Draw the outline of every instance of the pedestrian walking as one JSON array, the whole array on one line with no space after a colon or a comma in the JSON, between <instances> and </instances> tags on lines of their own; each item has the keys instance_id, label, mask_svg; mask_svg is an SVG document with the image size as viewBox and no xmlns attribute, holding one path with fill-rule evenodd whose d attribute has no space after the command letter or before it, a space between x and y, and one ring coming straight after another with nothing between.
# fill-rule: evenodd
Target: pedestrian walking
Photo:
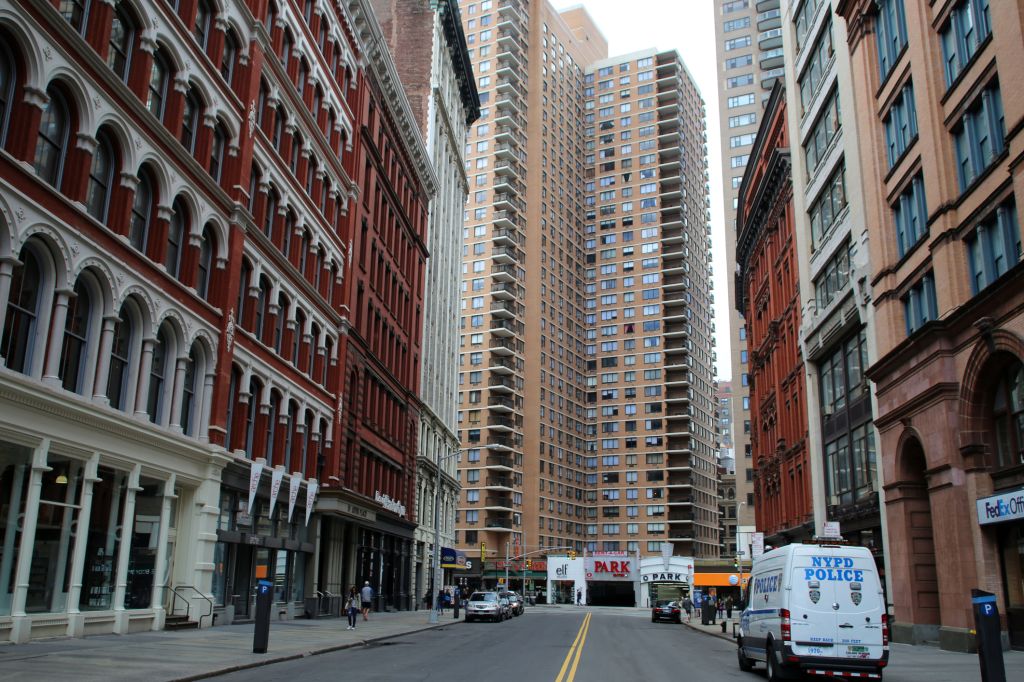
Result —
<instances>
[{"instance_id":1,"label":"pedestrian walking","mask_svg":"<svg viewBox=\"0 0 1024 682\"><path fill-rule=\"evenodd\" d=\"M724 617L724 613L725 607L723 599L719 598L716 605L717 606L718 618L721 619Z\"/></svg>"},{"instance_id":2,"label":"pedestrian walking","mask_svg":"<svg viewBox=\"0 0 1024 682\"><path fill-rule=\"evenodd\" d=\"M361 603L363 620L367 621L369 612L372 604L372 600L374 596L374 592L369 581L365 581L364 586L361 590Z\"/></svg>"},{"instance_id":3,"label":"pedestrian walking","mask_svg":"<svg viewBox=\"0 0 1024 682\"><path fill-rule=\"evenodd\" d=\"M354 584L350 588L349 594L346 600L346 609L348 621L348 630L355 630L358 615L360 607L360 596Z\"/></svg>"},{"instance_id":4,"label":"pedestrian walking","mask_svg":"<svg viewBox=\"0 0 1024 682\"><path fill-rule=\"evenodd\" d=\"M689 596L688 596L683 599L682 604L684 610L686 614L687 622L690 622L693 607L693 603Z\"/></svg>"},{"instance_id":5,"label":"pedestrian walking","mask_svg":"<svg viewBox=\"0 0 1024 682\"><path fill-rule=\"evenodd\" d=\"M444 602L445 594L443 589L439 589L437 595L437 601L436 606L438 613L443 613L444 606Z\"/></svg>"},{"instance_id":6,"label":"pedestrian walking","mask_svg":"<svg viewBox=\"0 0 1024 682\"><path fill-rule=\"evenodd\" d=\"M578 606L582 604L582 590L577 588L576 593L576 605Z\"/></svg>"},{"instance_id":7,"label":"pedestrian walking","mask_svg":"<svg viewBox=\"0 0 1024 682\"><path fill-rule=\"evenodd\" d=\"M452 594L450 588L445 590L444 597L444 609L446 610L452 606Z\"/></svg>"},{"instance_id":8,"label":"pedestrian walking","mask_svg":"<svg viewBox=\"0 0 1024 682\"><path fill-rule=\"evenodd\" d=\"M732 614L734 606L733 600L731 596L728 596L725 603L726 614L728 619L732 619Z\"/></svg>"}]
</instances>

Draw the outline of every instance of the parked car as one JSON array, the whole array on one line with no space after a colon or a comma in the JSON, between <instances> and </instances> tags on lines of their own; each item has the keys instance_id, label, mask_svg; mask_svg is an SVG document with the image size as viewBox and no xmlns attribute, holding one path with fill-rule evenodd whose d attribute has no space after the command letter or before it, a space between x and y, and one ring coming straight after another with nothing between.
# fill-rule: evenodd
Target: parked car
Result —
<instances>
[{"instance_id":1,"label":"parked car","mask_svg":"<svg viewBox=\"0 0 1024 682\"><path fill-rule=\"evenodd\" d=\"M681 623L681 609L679 603L675 601L658 600L652 608L651 621L656 622L663 620L668 620L677 624Z\"/></svg>"},{"instance_id":2,"label":"parked car","mask_svg":"<svg viewBox=\"0 0 1024 682\"><path fill-rule=\"evenodd\" d=\"M469 622L476 620L489 620L493 622L499 622L506 617L507 603L503 605L497 592L473 592L466 605L465 621Z\"/></svg>"},{"instance_id":3,"label":"parked car","mask_svg":"<svg viewBox=\"0 0 1024 682\"><path fill-rule=\"evenodd\" d=\"M499 595L499 602L501 606L503 618L506 619L510 619L513 617L512 604L508 597Z\"/></svg>"},{"instance_id":4,"label":"parked car","mask_svg":"<svg viewBox=\"0 0 1024 682\"><path fill-rule=\"evenodd\" d=\"M499 596L508 598L511 604L512 616L518 616L523 614L525 609L525 601L521 595L511 591L499 593Z\"/></svg>"}]
</instances>

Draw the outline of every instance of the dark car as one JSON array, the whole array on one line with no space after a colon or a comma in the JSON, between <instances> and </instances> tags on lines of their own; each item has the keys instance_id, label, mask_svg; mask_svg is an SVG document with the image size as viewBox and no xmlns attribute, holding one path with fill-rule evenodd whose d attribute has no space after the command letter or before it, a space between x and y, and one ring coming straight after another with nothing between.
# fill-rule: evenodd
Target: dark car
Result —
<instances>
[{"instance_id":1,"label":"dark car","mask_svg":"<svg viewBox=\"0 0 1024 682\"><path fill-rule=\"evenodd\" d=\"M513 616L518 616L524 614L525 604L524 598L514 592L509 591L507 592L500 592L499 595L508 599L510 603Z\"/></svg>"},{"instance_id":2,"label":"dark car","mask_svg":"<svg viewBox=\"0 0 1024 682\"><path fill-rule=\"evenodd\" d=\"M681 623L681 609L679 603L674 601L658 601L652 609L651 621L655 622L663 620L668 620L677 624Z\"/></svg>"}]
</instances>

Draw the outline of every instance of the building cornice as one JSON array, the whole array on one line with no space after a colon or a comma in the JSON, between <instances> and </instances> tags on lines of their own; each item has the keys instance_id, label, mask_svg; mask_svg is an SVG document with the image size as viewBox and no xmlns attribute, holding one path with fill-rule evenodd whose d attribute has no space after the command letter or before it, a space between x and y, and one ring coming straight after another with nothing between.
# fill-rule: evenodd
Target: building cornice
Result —
<instances>
[{"instance_id":1,"label":"building cornice","mask_svg":"<svg viewBox=\"0 0 1024 682\"><path fill-rule=\"evenodd\" d=\"M439 13L448 50L459 85L461 98L465 114L465 122L468 127L480 117L480 101L466 39L462 25L457 0L430 0L432 9Z\"/></svg>"},{"instance_id":2,"label":"building cornice","mask_svg":"<svg viewBox=\"0 0 1024 682\"><path fill-rule=\"evenodd\" d=\"M431 198L436 194L438 183L427 149L379 24L368 0L345 0L345 7L351 19L355 35L365 62L365 68L372 76L380 88L404 145L426 194Z\"/></svg>"}]
</instances>

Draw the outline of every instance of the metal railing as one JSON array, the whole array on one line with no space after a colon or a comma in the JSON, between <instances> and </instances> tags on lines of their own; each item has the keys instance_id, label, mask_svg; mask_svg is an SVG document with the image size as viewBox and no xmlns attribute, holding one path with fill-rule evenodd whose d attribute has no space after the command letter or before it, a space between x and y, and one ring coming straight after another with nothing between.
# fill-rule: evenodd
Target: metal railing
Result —
<instances>
[{"instance_id":1,"label":"metal railing","mask_svg":"<svg viewBox=\"0 0 1024 682\"><path fill-rule=\"evenodd\" d=\"M170 615L176 615L176 603L179 598L186 606L185 616L190 620L191 602L185 595L180 593L179 590L191 590L208 604L208 613L200 614L198 618L199 627L201 628L203 623L203 618L210 617L212 624L213 620L214 601L211 598L204 594L195 587L191 585L179 585L174 587L169 588L172 596L171 601Z\"/></svg>"}]
</instances>

